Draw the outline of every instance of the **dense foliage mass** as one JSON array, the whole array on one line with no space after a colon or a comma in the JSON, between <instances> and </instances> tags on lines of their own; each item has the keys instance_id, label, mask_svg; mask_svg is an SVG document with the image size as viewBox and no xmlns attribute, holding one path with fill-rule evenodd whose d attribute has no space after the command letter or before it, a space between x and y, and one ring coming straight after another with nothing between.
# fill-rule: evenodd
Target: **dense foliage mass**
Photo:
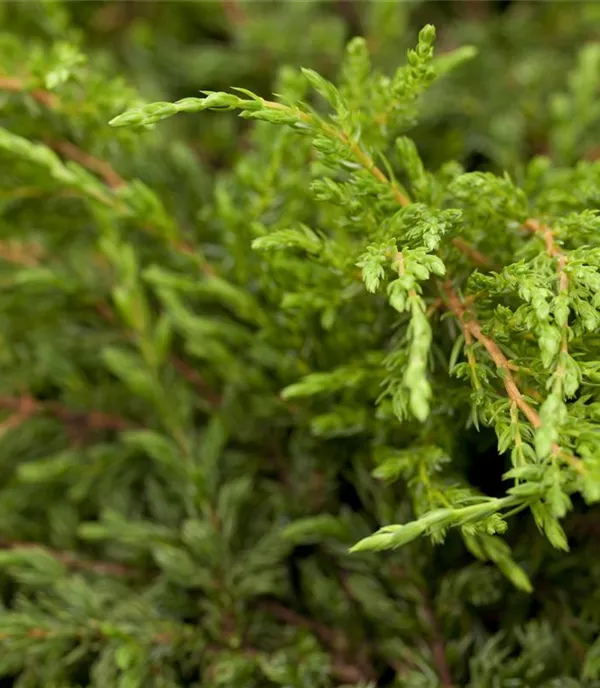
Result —
<instances>
[{"instance_id":1,"label":"dense foliage mass","mask_svg":"<svg viewBox=\"0 0 600 688\"><path fill-rule=\"evenodd\" d=\"M15 3L0 6L0 367L0 595L0 675L17 688L218 688L312 688L396 686L400 688L598 688L600 684L600 566L596 547L600 493L600 215L600 164L597 158L600 5L581 4L576 14L555 3L440 3L239 3Z\"/></svg>"}]
</instances>

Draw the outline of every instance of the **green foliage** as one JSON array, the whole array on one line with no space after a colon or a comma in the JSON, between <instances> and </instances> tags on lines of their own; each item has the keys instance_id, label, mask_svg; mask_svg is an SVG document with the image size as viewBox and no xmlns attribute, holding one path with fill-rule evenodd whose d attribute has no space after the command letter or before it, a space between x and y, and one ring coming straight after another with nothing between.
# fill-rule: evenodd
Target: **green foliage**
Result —
<instances>
[{"instance_id":1,"label":"green foliage","mask_svg":"<svg viewBox=\"0 0 600 688\"><path fill-rule=\"evenodd\" d=\"M517 687L600 686L598 563L594 543L600 491L600 347L599 163L594 160L600 47L584 41L600 21L597 5L582 4L577 18L550 2L514 8L487 21L448 21L456 2L425 6L437 19L443 51L437 50L433 25L414 31L424 7L405 3L359 3L350 17L323 3L140 3L64 3L2 5L0 93L0 359L2 370L0 445L0 674L17 687L232 688ZM95 44L106 25L115 31L108 51ZM416 35L403 60L397 47ZM473 153L487 155L487 164L473 165ZM138 82L147 99L126 84Z\"/></svg>"}]
</instances>

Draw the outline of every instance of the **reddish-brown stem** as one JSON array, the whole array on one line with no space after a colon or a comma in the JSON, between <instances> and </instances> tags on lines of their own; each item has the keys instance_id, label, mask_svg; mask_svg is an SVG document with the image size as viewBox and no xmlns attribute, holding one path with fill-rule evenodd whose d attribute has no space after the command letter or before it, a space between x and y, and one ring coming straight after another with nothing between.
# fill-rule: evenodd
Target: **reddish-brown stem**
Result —
<instances>
[{"instance_id":1,"label":"reddish-brown stem","mask_svg":"<svg viewBox=\"0 0 600 688\"><path fill-rule=\"evenodd\" d=\"M557 263L558 285L558 292L565 295L568 293L569 283L569 279L566 271L567 259L566 255L556 242L553 231L549 226L532 219L527 219L523 226L529 231L543 238L547 252ZM565 358L568 353L568 324L566 321L563 327L560 350L561 354L556 370L556 378L562 386L562 380L565 374Z\"/></svg>"},{"instance_id":2,"label":"reddish-brown stem","mask_svg":"<svg viewBox=\"0 0 600 688\"><path fill-rule=\"evenodd\" d=\"M367 682L373 678L373 669L369 666L362 668L355 664L349 664L345 662L344 657L349 649L345 638L325 625L312 619L307 618L275 601L263 601L261 605L262 609L283 621L286 624L309 630L317 636L326 647L334 654L333 669L337 677L343 680L355 683L360 682Z\"/></svg>"},{"instance_id":3,"label":"reddish-brown stem","mask_svg":"<svg viewBox=\"0 0 600 688\"><path fill-rule=\"evenodd\" d=\"M557 261L557 270L559 278L559 292L564 293L568 292L568 276L566 272L567 256L562 250L556 242L553 231L549 226L545 225L534 219L528 219L524 224L525 228L543 238L548 254Z\"/></svg>"},{"instance_id":4,"label":"reddish-brown stem","mask_svg":"<svg viewBox=\"0 0 600 688\"><path fill-rule=\"evenodd\" d=\"M459 321L465 333L469 332L485 349L492 360L502 372L502 378L504 386L509 398L519 409L536 430L542 427L542 422L538 413L525 399L518 388L511 371L512 366L494 340L483 333L480 325L472 312L467 312L465 306L454 290L451 282L447 281L444 285L450 308ZM581 461L563 451L559 445L553 443L552 448L553 453L562 458L580 473L585 473L586 469Z\"/></svg>"},{"instance_id":5,"label":"reddish-brown stem","mask_svg":"<svg viewBox=\"0 0 600 688\"><path fill-rule=\"evenodd\" d=\"M451 281L446 281L445 290L448 297L449 306L461 324L466 337L467 332L480 342L496 365L503 373L503 382L509 397L518 407L535 428L539 428L542 424L538 413L525 401L514 380L509 362L493 339L489 338L482 332L481 327L472 314L467 312L464 305L454 290Z\"/></svg>"},{"instance_id":6,"label":"reddish-brown stem","mask_svg":"<svg viewBox=\"0 0 600 688\"><path fill-rule=\"evenodd\" d=\"M0 548L5 549L41 549L48 554L71 570L84 571L92 572L100 575L119 576L139 576L141 572L137 569L119 563L84 559L78 557L72 553L47 548L37 543L32 542L14 541L0 538Z\"/></svg>"},{"instance_id":7,"label":"reddish-brown stem","mask_svg":"<svg viewBox=\"0 0 600 688\"><path fill-rule=\"evenodd\" d=\"M235 26L243 24L246 20L246 12L240 0L221 0L221 4L224 12L231 24Z\"/></svg>"},{"instance_id":8,"label":"reddish-brown stem","mask_svg":"<svg viewBox=\"0 0 600 688\"><path fill-rule=\"evenodd\" d=\"M0 641L24 637L39 639L45 639L54 637L56 632L51 628L32 628L23 633L0 633ZM73 637L83 639L92 634L103 637L102 628L100 624L96 622L88 628L75 628L72 633ZM151 643L157 645L167 645L175 641L176 635L167 631L162 633L157 633L150 638Z\"/></svg>"},{"instance_id":9,"label":"reddish-brown stem","mask_svg":"<svg viewBox=\"0 0 600 688\"><path fill-rule=\"evenodd\" d=\"M401 277L405 275L405 261L403 253L400 251L395 254L395 260L398 266L398 273ZM408 293L410 298L413 299L417 297L417 294L414 288L413 289L409 289Z\"/></svg>"},{"instance_id":10,"label":"reddish-brown stem","mask_svg":"<svg viewBox=\"0 0 600 688\"><path fill-rule=\"evenodd\" d=\"M545 225L534 219L528 219L524 224L525 228L535 234L543 238L548 254L557 261L557 270L559 278L559 292L564 293L568 291L568 276L566 272L567 257L555 240L553 231L549 226Z\"/></svg>"},{"instance_id":11,"label":"reddish-brown stem","mask_svg":"<svg viewBox=\"0 0 600 688\"><path fill-rule=\"evenodd\" d=\"M70 142L65 140L58 141L48 141L47 145L56 151L64 157L68 158L89 169L99 174L108 186L114 189L118 189L126 184L125 180L116 172L108 162L90 155Z\"/></svg>"},{"instance_id":12,"label":"reddish-brown stem","mask_svg":"<svg viewBox=\"0 0 600 688\"><path fill-rule=\"evenodd\" d=\"M463 11L464 15L467 20L474 20L480 22L488 17L490 10L489 3L484 0L467 0L456 3Z\"/></svg>"},{"instance_id":13,"label":"reddish-brown stem","mask_svg":"<svg viewBox=\"0 0 600 688\"><path fill-rule=\"evenodd\" d=\"M530 218L525 221L523 225L527 230L542 237L546 246L547 251L552 257L557 258L564 254L555 241L552 229L548 226L541 223L537 220Z\"/></svg>"},{"instance_id":14,"label":"reddish-brown stem","mask_svg":"<svg viewBox=\"0 0 600 688\"><path fill-rule=\"evenodd\" d=\"M122 431L139 427L125 419L98 411L82 412L77 412L67 409L58 402L50 401L39 401L28 395L24 395L20 397L0 397L0 409L11 411L19 416L21 422L34 415L41 413L47 413L69 425L80 426L90 430L103 431L109 430L116 431Z\"/></svg>"},{"instance_id":15,"label":"reddish-brown stem","mask_svg":"<svg viewBox=\"0 0 600 688\"><path fill-rule=\"evenodd\" d=\"M184 361L176 357L172 357L170 360L174 368L189 382L196 387L211 404L216 407L220 406L222 402L221 396L211 388L197 371Z\"/></svg>"},{"instance_id":16,"label":"reddish-brown stem","mask_svg":"<svg viewBox=\"0 0 600 688\"><path fill-rule=\"evenodd\" d=\"M459 237L457 237L452 240L452 244L460 251L475 263L487 268L493 268L498 269L498 267L486 256L463 239Z\"/></svg>"},{"instance_id":17,"label":"reddish-brown stem","mask_svg":"<svg viewBox=\"0 0 600 688\"><path fill-rule=\"evenodd\" d=\"M418 587L418 591L421 598L423 612L430 629L432 638L431 643L429 644L434 664L440 680L440 688L452 688L454 684L450 668L447 661L444 637L427 588L423 585ZM390 569L393 579L401 580L406 578L406 571L400 566L396 564L391 564Z\"/></svg>"},{"instance_id":18,"label":"reddish-brown stem","mask_svg":"<svg viewBox=\"0 0 600 688\"><path fill-rule=\"evenodd\" d=\"M372 657L374 653L374 648L367 637L361 644L355 655L355 663L362 668L363 674L369 676L373 674L372 661ZM361 606L355 595L349 582L349 573L338 566L333 558L331 560L336 569L337 577L341 587L348 599L352 602L356 609L360 609ZM405 673L408 667L404 662L394 657L386 657L386 660L399 676Z\"/></svg>"},{"instance_id":19,"label":"reddish-brown stem","mask_svg":"<svg viewBox=\"0 0 600 688\"><path fill-rule=\"evenodd\" d=\"M334 660L331 669L332 675L337 679L348 685L361 684L365 684L368 680L360 669L355 665L343 663L338 660Z\"/></svg>"},{"instance_id":20,"label":"reddish-brown stem","mask_svg":"<svg viewBox=\"0 0 600 688\"><path fill-rule=\"evenodd\" d=\"M269 600L261 602L261 608L276 617L288 624L293 626L305 628L315 634L325 645L329 646L336 645L338 641L335 633L325 625L311 619L307 618L277 602Z\"/></svg>"},{"instance_id":21,"label":"reddish-brown stem","mask_svg":"<svg viewBox=\"0 0 600 688\"><path fill-rule=\"evenodd\" d=\"M447 660L444 639L436 616L434 612L428 595L422 590L423 598L423 610L431 630L432 636L431 649L433 661L437 672L440 683L440 688L453 688L454 684Z\"/></svg>"},{"instance_id":22,"label":"reddish-brown stem","mask_svg":"<svg viewBox=\"0 0 600 688\"><path fill-rule=\"evenodd\" d=\"M48 142L47 144L62 155L99 174L107 185L113 189L118 189L128 183L116 172L108 162L90 155L73 144L67 141ZM170 242L173 249L182 254L196 259L202 270L209 277L216 274L213 268L203 260L198 260L199 256L198 252L187 242L174 240ZM96 196L97 199L107 205L119 206L118 201L107 196Z\"/></svg>"},{"instance_id":23,"label":"reddish-brown stem","mask_svg":"<svg viewBox=\"0 0 600 688\"><path fill-rule=\"evenodd\" d=\"M477 377L476 372L476 362L474 354L472 349L473 343L473 337L471 333L468 329L463 328L465 340L467 360L472 372L473 377L473 381L476 388L479 389L480 383Z\"/></svg>"},{"instance_id":24,"label":"reddish-brown stem","mask_svg":"<svg viewBox=\"0 0 600 688\"><path fill-rule=\"evenodd\" d=\"M439 309L444 305L443 299L440 296L431 303L426 312L426 316L429 318Z\"/></svg>"},{"instance_id":25,"label":"reddish-brown stem","mask_svg":"<svg viewBox=\"0 0 600 688\"><path fill-rule=\"evenodd\" d=\"M22 79L16 77L0 76L0 90L18 93L24 92L30 94L33 98L47 107L52 108L57 108L60 102L58 97L54 94L46 90L37 88L30 89Z\"/></svg>"},{"instance_id":26,"label":"reddish-brown stem","mask_svg":"<svg viewBox=\"0 0 600 688\"><path fill-rule=\"evenodd\" d=\"M186 362L176 357L171 357L170 361L173 366L184 378L198 389L210 403L217 407L221 405L222 399L220 395L209 386L199 373ZM111 324L115 324L116 318L110 307L105 302L99 302L94 305L98 313L102 319ZM127 333L128 339L133 339L133 334Z\"/></svg>"},{"instance_id":27,"label":"reddish-brown stem","mask_svg":"<svg viewBox=\"0 0 600 688\"><path fill-rule=\"evenodd\" d=\"M106 184L112 189L118 189L128 184L111 166L107 161L90 155L68 141L55 141L47 144L65 157L68 158L100 175ZM198 254L194 247L184 241L172 241L171 245L178 253L198 259ZM205 275L212 277L216 274L214 269L203 260L198 262ZM99 198L102 202L111 204L110 199Z\"/></svg>"},{"instance_id":28,"label":"reddish-brown stem","mask_svg":"<svg viewBox=\"0 0 600 688\"><path fill-rule=\"evenodd\" d=\"M0 242L0 259L17 265L30 266L34 266L39 264L39 259L42 253L42 249L40 245L33 243L27 243L8 240Z\"/></svg>"},{"instance_id":29,"label":"reddish-brown stem","mask_svg":"<svg viewBox=\"0 0 600 688\"><path fill-rule=\"evenodd\" d=\"M360 11L354 0L336 0L338 11L352 35L362 35L363 31L362 31Z\"/></svg>"}]
</instances>

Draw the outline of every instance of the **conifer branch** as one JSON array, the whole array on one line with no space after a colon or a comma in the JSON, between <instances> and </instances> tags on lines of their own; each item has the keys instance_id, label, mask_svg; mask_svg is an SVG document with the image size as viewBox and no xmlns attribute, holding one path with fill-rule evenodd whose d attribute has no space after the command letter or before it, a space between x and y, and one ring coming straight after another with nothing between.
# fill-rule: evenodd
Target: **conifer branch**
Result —
<instances>
[{"instance_id":1,"label":"conifer branch","mask_svg":"<svg viewBox=\"0 0 600 688\"><path fill-rule=\"evenodd\" d=\"M454 290L451 282L447 281L444 286L447 295L450 308L456 316L460 323L464 332L469 332L485 349L492 360L500 371L504 386L511 402L515 404L535 429L541 428L543 424L538 412L527 402L517 386L511 371L512 366L494 340L483 333L480 325L472 312L468 312L460 299ZM587 472L582 461L568 454L558 444L553 443L552 448L554 453L563 459L577 471L583 475Z\"/></svg>"},{"instance_id":2,"label":"conifer branch","mask_svg":"<svg viewBox=\"0 0 600 688\"><path fill-rule=\"evenodd\" d=\"M378 167L370 156L362 149L358 143L349 137L346 133L335 127L320 121L309 114L274 101L261 100L264 105L273 109L287 111L310 125L319 127L329 136L338 140L351 150L356 160L376 179L383 184L390 186L394 198L401 207L406 207L412 204L410 197L398 187L394 180L390 180L382 170ZM475 263L487 268L496 267L490 259L462 238L457 237L452 240L452 244L460 251Z\"/></svg>"},{"instance_id":3,"label":"conifer branch","mask_svg":"<svg viewBox=\"0 0 600 688\"><path fill-rule=\"evenodd\" d=\"M286 111L293 115L304 122L320 129L326 134L332 138L336 139L346 146L352 153L361 166L380 182L391 187L393 195L400 206L405 207L411 204L411 199L399 189L396 183L389 180L383 171L378 167L370 156L363 150L359 144L348 136L345 132L314 117L310 114L274 101L260 100L267 107L273 109Z\"/></svg>"},{"instance_id":4,"label":"conifer branch","mask_svg":"<svg viewBox=\"0 0 600 688\"><path fill-rule=\"evenodd\" d=\"M557 366L555 370L554 387L561 400L564 393L564 382L568 353L568 338L569 334L568 315L568 300L569 280L566 270L567 256L557 243L552 228L534 219L528 219L524 224L525 228L531 232L543 238L547 253L557 262L558 286L558 297L564 297L564 305L566 313L563 317L560 348ZM559 447L554 443L551 449L556 456L562 454Z\"/></svg>"},{"instance_id":5,"label":"conifer branch","mask_svg":"<svg viewBox=\"0 0 600 688\"><path fill-rule=\"evenodd\" d=\"M479 341L486 350L498 369L503 372L503 382L509 398L513 401L533 426L537 430L542 424L539 415L525 400L518 388L512 375L510 364L494 340L483 334L481 327L472 314L466 310L464 305L454 290L451 281L447 281L444 286L448 298L449 306L461 324L463 330Z\"/></svg>"}]
</instances>

